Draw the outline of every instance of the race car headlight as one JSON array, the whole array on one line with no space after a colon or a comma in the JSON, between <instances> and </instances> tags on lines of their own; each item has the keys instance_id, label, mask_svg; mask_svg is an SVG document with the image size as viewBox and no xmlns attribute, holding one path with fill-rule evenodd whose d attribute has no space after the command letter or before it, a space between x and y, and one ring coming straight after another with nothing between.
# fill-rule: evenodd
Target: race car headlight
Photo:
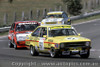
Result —
<instances>
[{"instance_id":1,"label":"race car headlight","mask_svg":"<svg viewBox=\"0 0 100 67\"><path fill-rule=\"evenodd\" d=\"M63 43L59 45L61 46L59 47L64 48L64 44Z\"/></svg>"},{"instance_id":2,"label":"race car headlight","mask_svg":"<svg viewBox=\"0 0 100 67\"><path fill-rule=\"evenodd\" d=\"M55 47L58 48L59 46L59 44L55 44Z\"/></svg>"},{"instance_id":3,"label":"race car headlight","mask_svg":"<svg viewBox=\"0 0 100 67\"><path fill-rule=\"evenodd\" d=\"M27 37L26 35L26 39L29 39L28 35Z\"/></svg>"},{"instance_id":4,"label":"race car headlight","mask_svg":"<svg viewBox=\"0 0 100 67\"><path fill-rule=\"evenodd\" d=\"M86 46L90 46L90 42L86 42L85 44Z\"/></svg>"}]
</instances>

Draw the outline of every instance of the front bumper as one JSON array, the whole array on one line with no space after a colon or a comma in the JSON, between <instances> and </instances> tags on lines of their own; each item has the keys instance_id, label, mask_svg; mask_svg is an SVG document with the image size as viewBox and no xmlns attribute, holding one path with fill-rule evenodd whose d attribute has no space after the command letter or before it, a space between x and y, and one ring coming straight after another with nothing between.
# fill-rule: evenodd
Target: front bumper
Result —
<instances>
[{"instance_id":1,"label":"front bumper","mask_svg":"<svg viewBox=\"0 0 100 67\"><path fill-rule=\"evenodd\" d=\"M25 45L25 41L17 41L17 46L18 48L29 47Z\"/></svg>"},{"instance_id":2,"label":"front bumper","mask_svg":"<svg viewBox=\"0 0 100 67\"><path fill-rule=\"evenodd\" d=\"M73 55L80 54L78 55L87 54L88 50L92 49L90 48L92 47L68 47L66 48L62 48L59 50L62 55Z\"/></svg>"}]
</instances>

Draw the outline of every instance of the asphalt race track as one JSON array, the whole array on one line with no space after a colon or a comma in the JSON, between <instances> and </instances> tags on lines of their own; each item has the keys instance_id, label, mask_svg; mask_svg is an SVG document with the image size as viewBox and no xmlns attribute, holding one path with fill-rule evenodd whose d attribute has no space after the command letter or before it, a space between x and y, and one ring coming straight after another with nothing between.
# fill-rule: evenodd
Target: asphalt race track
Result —
<instances>
[{"instance_id":1,"label":"asphalt race track","mask_svg":"<svg viewBox=\"0 0 100 67\"><path fill-rule=\"evenodd\" d=\"M83 59L78 56L65 57L61 58L51 58L50 55L39 54L41 55L39 56L32 56L30 55L30 51L27 49L20 49L16 50L13 48L9 48L8 45L8 41L7 36L1 37L0 38L0 67L100 67L100 20L95 20L97 21L93 21L89 23L86 23L77 25L73 25L80 34L81 32L81 35L91 39L92 41L92 47L90 57L87 59Z\"/></svg>"}]
</instances>

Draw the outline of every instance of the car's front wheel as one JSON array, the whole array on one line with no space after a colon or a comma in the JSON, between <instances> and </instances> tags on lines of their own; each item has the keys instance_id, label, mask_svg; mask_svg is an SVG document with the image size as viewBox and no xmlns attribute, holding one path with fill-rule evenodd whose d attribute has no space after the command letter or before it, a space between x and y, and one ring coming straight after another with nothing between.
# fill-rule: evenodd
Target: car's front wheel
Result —
<instances>
[{"instance_id":1,"label":"car's front wheel","mask_svg":"<svg viewBox=\"0 0 100 67\"><path fill-rule=\"evenodd\" d=\"M15 46L11 43L10 39L8 45L11 49L12 48Z\"/></svg>"},{"instance_id":2,"label":"car's front wheel","mask_svg":"<svg viewBox=\"0 0 100 67\"><path fill-rule=\"evenodd\" d=\"M17 49L18 49L16 44L14 42L13 45L14 43L14 48Z\"/></svg>"},{"instance_id":3,"label":"car's front wheel","mask_svg":"<svg viewBox=\"0 0 100 67\"><path fill-rule=\"evenodd\" d=\"M50 51L50 56L53 58L59 57L58 51L54 48L51 48Z\"/></svg>"},{"instance_id":4,"label":"car's front wheel","mask_svg":"<svg viewBox=\"0 0 100 67\"><path fill-rule=\"evenodd\" d=\"M83 58L88 58L90 54L90 50L88 50L87 53L88 54L84 54L80 55L82 59Z\"/></svg>"},{"instance_id":5,"label":"car's front wheel","mask_svg":"<svg viewBox=\"0 0 100 67\"><path fill-rule=\"evenodd\" d=\"M30 46L30 52L32 56L38 56L39 54L36 50L34 46Z\"/></svg>"}]
</instances>

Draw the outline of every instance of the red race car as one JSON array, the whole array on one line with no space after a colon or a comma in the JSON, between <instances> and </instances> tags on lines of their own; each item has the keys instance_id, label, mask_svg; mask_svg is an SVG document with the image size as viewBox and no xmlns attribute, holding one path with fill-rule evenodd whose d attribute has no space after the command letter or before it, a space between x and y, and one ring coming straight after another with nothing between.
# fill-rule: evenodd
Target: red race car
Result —
<instances>
[{"instance_id":1,"label":"red race car","mask_svg":"<svg viewBox=\"0 0 100 67\"><path fill-rule=\"evenodd\" d=\"M27 36L32 33L32 32L36 27L40 25L40 23L36 21L21 21L13 23L9 31L8 37L9 41L8 45L10 48L13 47L16 49L19 48L27 47L26 45L25 47L25 42L26 36Z\"/></svg>"}]
</instances>

